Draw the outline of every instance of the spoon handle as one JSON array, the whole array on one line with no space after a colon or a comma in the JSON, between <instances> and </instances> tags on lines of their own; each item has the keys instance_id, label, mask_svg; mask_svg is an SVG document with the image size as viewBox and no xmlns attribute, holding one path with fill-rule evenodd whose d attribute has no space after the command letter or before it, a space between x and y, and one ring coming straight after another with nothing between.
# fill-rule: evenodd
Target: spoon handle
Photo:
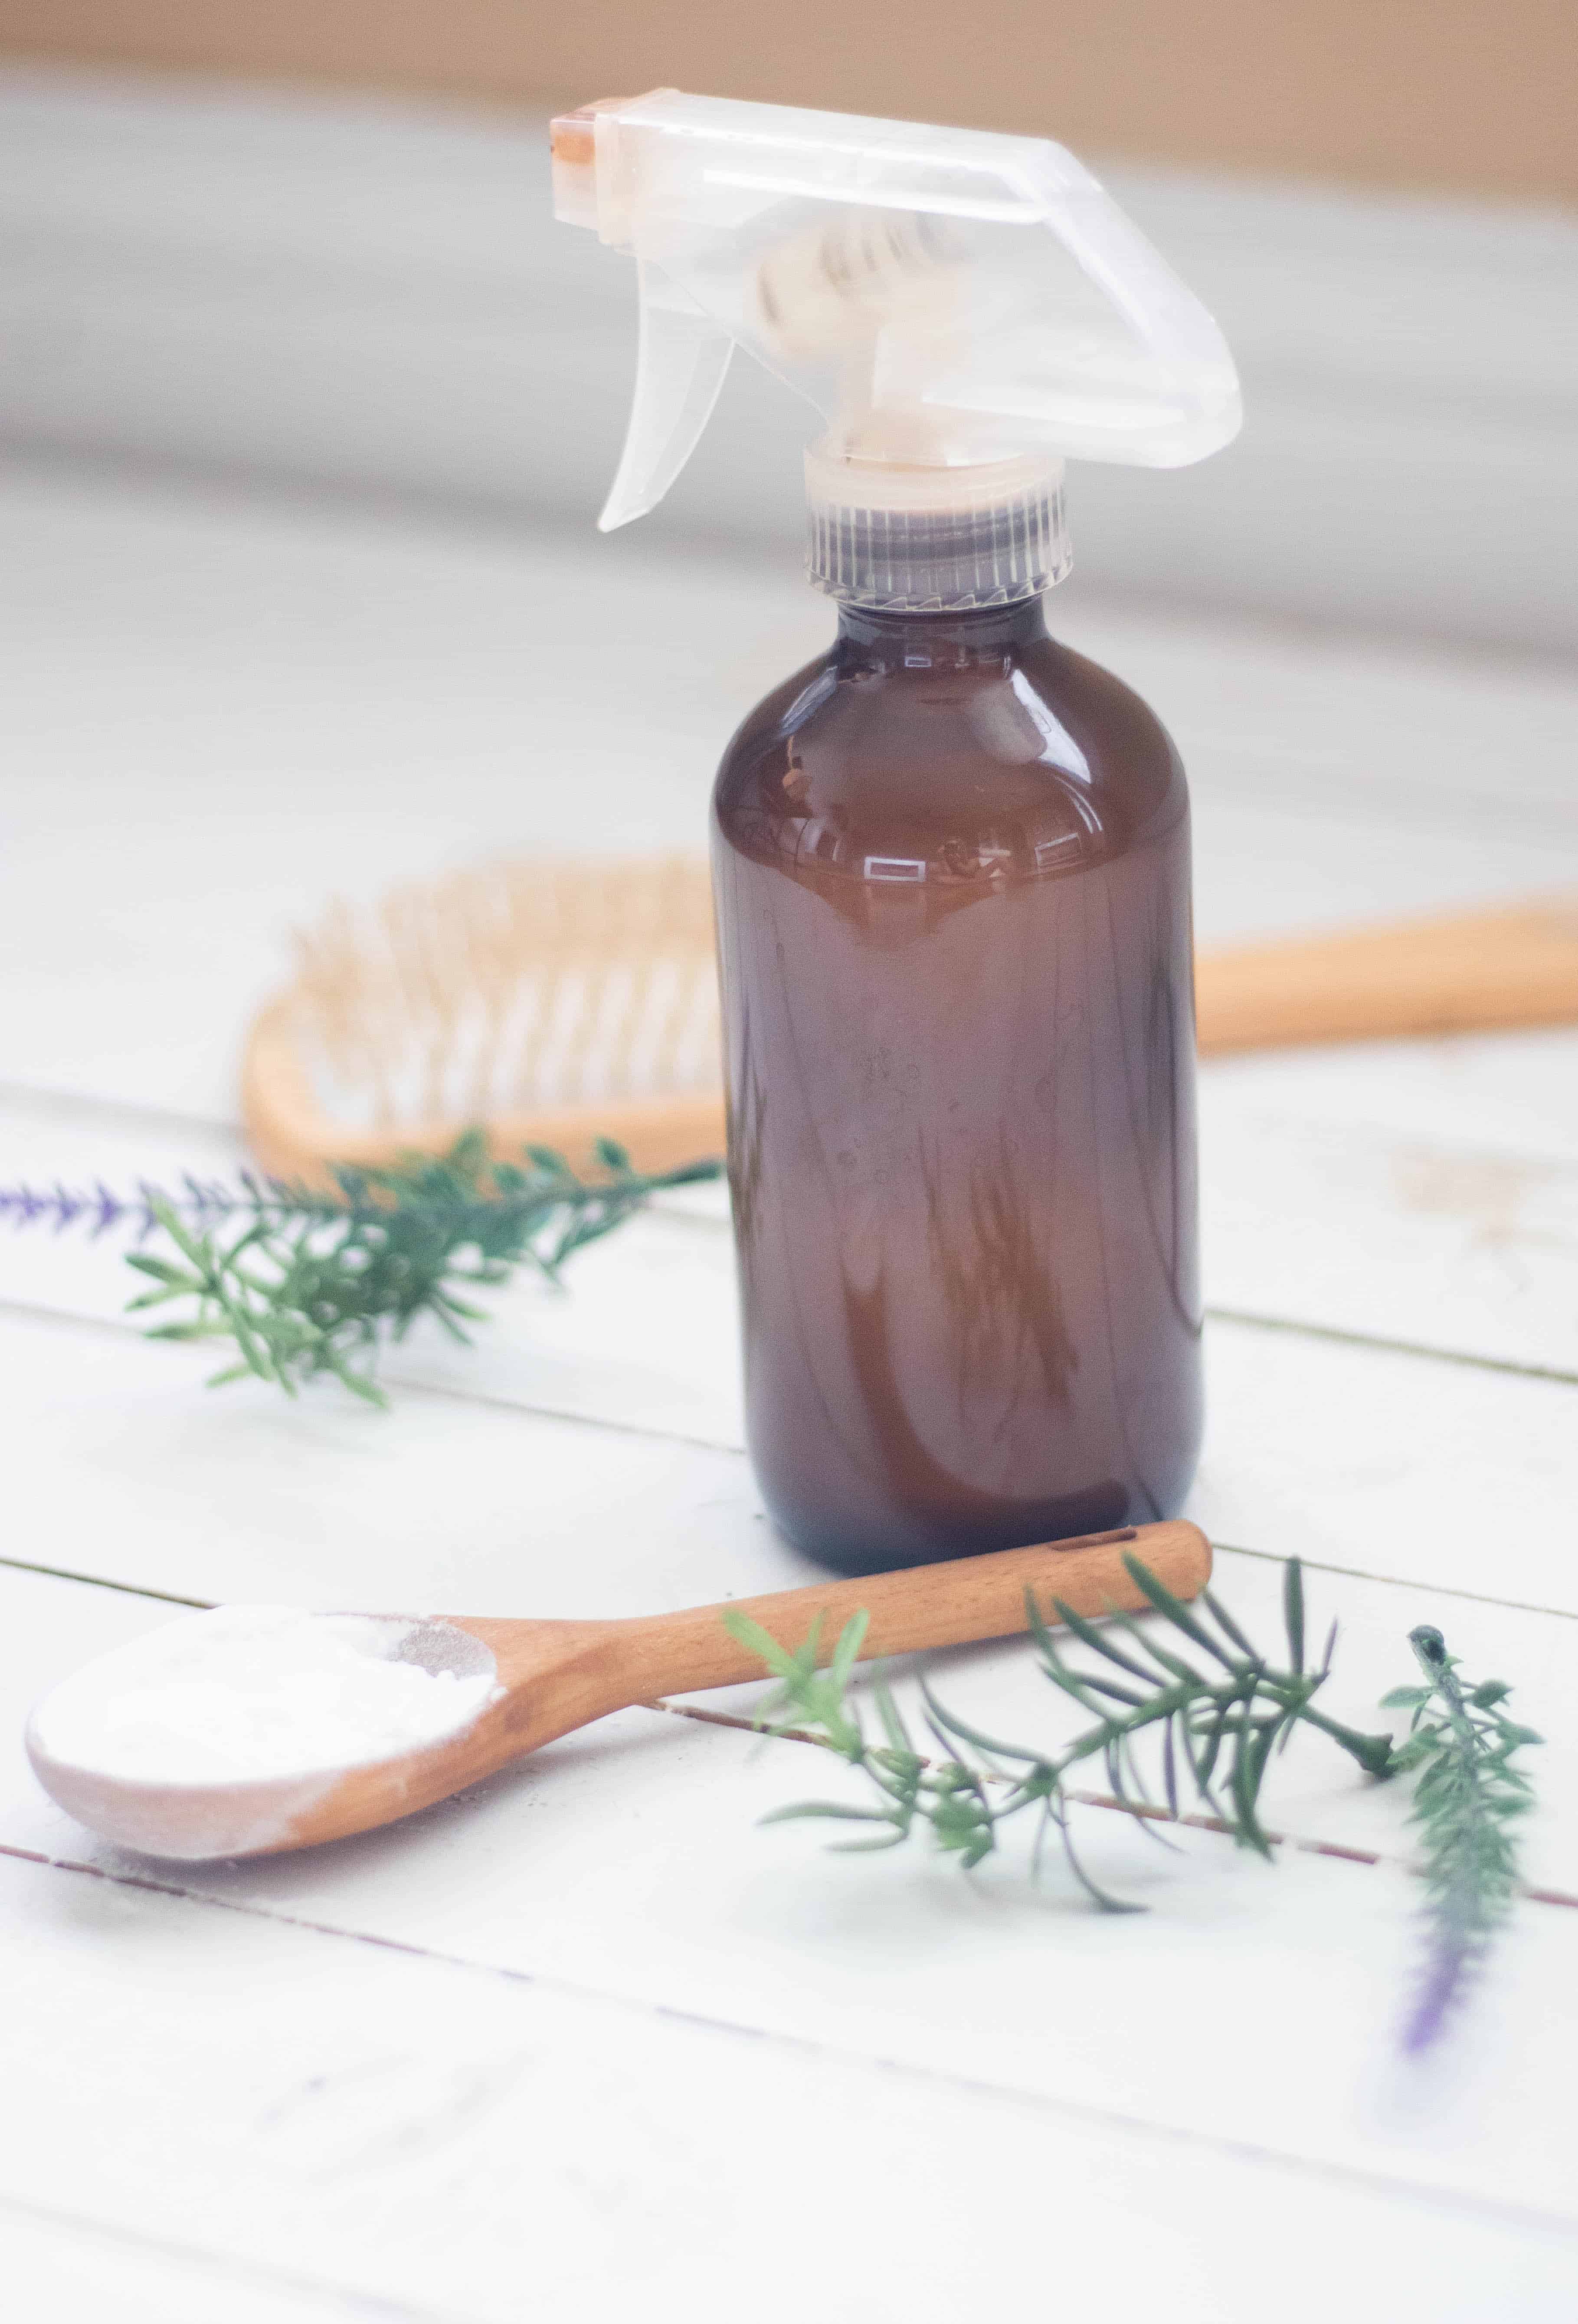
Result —
<instances>
[{"instance_id":1,"label":"spoon handle","mask_svg":"<svg viewBox=\"0 0 1578 2324\"><path fill-rule=\"evenodd\" d=\"M732 1637L720 1618L727 1611L749 1617L791 1652L801 1647L819 1615L818 1663L830 1662L842 1626L862 1608L871 1616L861 1660L1007 1636L1028 1629L1026 1593L1031 1591L1048 1622L1056 1619L1050 1600L1056 1596L1088 1617L1144 1606L1144 1597L1122 1563L1125 1553L1140 1558L1176 1597L1191 1599L1205 1585L1211 1573L1212 1547L1197 1526L1177 1520L1052 1544L1038 1545L851 1580L829 1581L789 1591L616 1623L621 1672L635 1700L761 1678L761 1659Z\"/></svg>"}]
</instances>

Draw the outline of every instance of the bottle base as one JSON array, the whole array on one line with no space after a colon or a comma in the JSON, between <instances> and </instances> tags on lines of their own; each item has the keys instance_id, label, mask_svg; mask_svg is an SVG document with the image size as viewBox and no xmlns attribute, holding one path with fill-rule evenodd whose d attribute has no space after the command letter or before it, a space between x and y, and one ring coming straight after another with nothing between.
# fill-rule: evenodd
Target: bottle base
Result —
<instances>
[{"instance_id":1,"label":"bottle base","mask_svg":"<svg viewBox=\"0 0 1578 2324\"><path fill-rule=\"evenodd\" d=\"M1177 1516L1189 1482L1160 1504L1114 1480L1038 1504L1017 1505L993 1523L900 1522L879 1530L835 1529L802 1513L779 1509L769 1500L769 1514L780 1533L795 1547L829 1571L848 1577L872 1575L918 1565L1113 1531Z\"/></svg>"}]
</instances>

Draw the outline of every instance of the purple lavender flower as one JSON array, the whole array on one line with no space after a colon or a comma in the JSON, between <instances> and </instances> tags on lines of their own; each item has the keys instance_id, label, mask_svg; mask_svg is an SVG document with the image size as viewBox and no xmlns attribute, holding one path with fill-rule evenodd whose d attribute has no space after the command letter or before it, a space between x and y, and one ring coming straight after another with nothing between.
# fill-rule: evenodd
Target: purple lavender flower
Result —
<instances>
[{"instance_id":1,"label":"purple lavender flower","mask_svg":"<svg viewBox=\"0 0 1578 2324\"><path fill-rule=\"evenodd\" d=\"M1416 2055L1435 2043L1481 1965L1518 1890L1517 1826L1534 1803L1528 1778L1510 1762L1517 1752L1542 1738L1510 1720L1500 1707L1511 1690L1499 1680L1466 1689L1439 1630L1424 1625L1410 1632L1410 1642L1427 1683L1392 1691L1383 1706L1411 1710L1410 1733L1397 1753L1398 1769L1419 1771L1410 1819L1421 1831L1428 1898L1426 1950L1422 1973L1401 2037L1404 2051Z\"/></svg>"}]
</instances>

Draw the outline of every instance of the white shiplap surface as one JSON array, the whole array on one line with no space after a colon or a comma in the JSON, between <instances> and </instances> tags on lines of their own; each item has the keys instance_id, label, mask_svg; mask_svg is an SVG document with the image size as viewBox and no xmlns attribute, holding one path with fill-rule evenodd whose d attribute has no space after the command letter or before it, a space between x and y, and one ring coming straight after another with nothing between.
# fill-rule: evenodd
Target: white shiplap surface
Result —
<instances>
[{"instance_id":1,"label":"white shiplap surface","mask_svg":"<svg viewBox=\"0 0 1578 2324\"><path fill-rule=\"evenodd\" d=\"M1451 2052L1407 2077L1390 2051L1417 1895L1405 1871L1290 1853L1273 1874L1199 1835L1176 1861L1093 1810L1086 1850L1154 1909L1114 1924L1008 1862L971 1884L919 1857L851 1865L755 1817L826 1777L798 1749L632 1711L409 1827L298 1859L168 1874L97 1848L32 1788L15 1740L27 1700L81 1658L165 1618L160 1593L550 1612L672 1605L804 1577L761 1517L740 1444L728 1232L706 1195L655 1213L579 1262L568 1299L517 1289L472 1352L418 1342L391 1368L395 1416L242 1388L207 1397L204 1356L136 1340L113 1250L32 1235L0 1240L0 1394L6 1453L0 1633L0 1941L11 2031L0 2131L0 2255L30 2317L279 2319L675 2316L1011 2316L1051 2306L1226 2324L1279 2315L1557 2324L1578 2301L1578 2226L1565 2130L1578 2048L1570 1996L1578 1911L1529 1904ZM734 718L825 632L825 609L759 566L17 466L0 486L0 629L9 650L0 779L0 1177L125 1180L228 1160L237 1030L280 970L284 929L324 899L508 849L696 845L711 761ZM1578 1894L1578 1749L1565 1677L1578 1617L1578 1035L1550 1034L1232 1062L1204 1075L1212 1430L1196 1499L1234 1605L1269 1623L1278 1555L1297 1549L1345 1632L1338 1707L1364 1720L1427 1618L1549 1733L1530 1873ZM1578 682L1565 674L1094 606L1068 631L1149 692L1185 743L1197 794L1204 940L1578 879ZM1398 1803L1294 1758L1275 1810L1290 1831L1404 1855ZM1012 1646L948 1657L952 1698L1003 1723L1047 1716ZM616 702L600 678L610 636L623 660Z\"/></svg>"}]
</instances>

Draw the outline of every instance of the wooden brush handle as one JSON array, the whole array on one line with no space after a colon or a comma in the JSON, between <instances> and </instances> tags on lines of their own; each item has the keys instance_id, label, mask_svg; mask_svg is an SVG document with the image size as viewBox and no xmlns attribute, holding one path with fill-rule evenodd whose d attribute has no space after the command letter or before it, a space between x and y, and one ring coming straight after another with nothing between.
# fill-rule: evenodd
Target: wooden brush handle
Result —
<instances>
[{"instance_id":1,"label":"wooden brush handle","mask_svg":"<svg viewBox=\"0 0 1578 2324\"><path fill-rule=\"evenodd\" d=\"M1548 1024L1578 1019L1578 901L1555 902L1353 929L1200 955L1195 973L1201 1053Z\"/></svg>"},{"instance_id":2,"label":"wooden brush handle","mask_svg":"<svg viewBox=\"0 0 1578 2324\"><path fill-rule=\"evenodd\" d=\"M1173 1521L1059 1543L1040 1545L845 1581L832 1581L771 1595L616 1623L618 1663L635 1700L762 1678L761 1658L734 1640L720 1618L726 1611L748 1616L791 1652L799 1649L820 1615L819 1662L830 1661L842 1627L861 1608L871 1616L861 1659L1015 1635L1029 1628L1025 1593L1031 1591L1050 1621L1053 1596L1094 1617L1146 1602L1122 1563L1125 1552L1139 1557L1176 1596L1191 1599L1209 1580L1213 1555L1206 1536L1192 1523Z\"/></svg>"}]
</instances>

